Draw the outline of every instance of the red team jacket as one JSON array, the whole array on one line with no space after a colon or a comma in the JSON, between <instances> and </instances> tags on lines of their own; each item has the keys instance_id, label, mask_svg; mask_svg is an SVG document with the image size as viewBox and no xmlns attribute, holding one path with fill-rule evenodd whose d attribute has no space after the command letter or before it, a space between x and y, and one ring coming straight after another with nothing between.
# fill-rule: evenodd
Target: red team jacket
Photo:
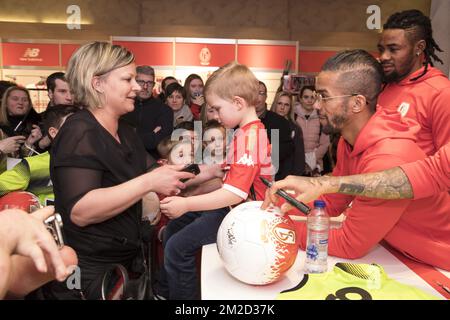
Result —
<instances>
[{"instance_id":1,"label":"red team jacket","mask_svg":"<svg viewBox=\"0 0 450 320\"><path fill-rule=\"evenodd\" d=\"M391 83L387 85L381 93L378 100L379 105L388 110L397 110L403 115L418 122L421 128L417 137L417 143L427 155L433 155L437 150L450 141L450 82L446 76L438 69L429 66L427 73L417 80L410 80L420 75L423 71L424 67L413 73L398 83Z\"/></svg>"},{"instance_id":2,"label":"red team jacket","mask_svg":"<svg viewBox=\"0 0 450 320\"><path fill-rule=\"evenodd\" d=\"M260 120L256 120L249 123L238 129L235 134L231 145L227 153L227 163L231 166L224 179L223 188L235 194L245 200L250 196L250 200L264 200L266 187L259 178L262 176L269 180L272 180L271 170L272 166L271 164L270 145L264 125ZM251 198L251 189L253 189L256 199Z\"/></svg>"},{"instance_id":3,"label":"red team jacket","mask_svg":"<svg viewBox=\"0 0 450 320\"><path fill-rule=\"evenodd\" d=\"M351 208L346 211L346 218L341 229L330 229L329 242L329 255L352 259L364 256L378 243L383 239L404 254L416 260L442 268L450 271L450 196L446 191L437 195L417 200L389 200L373 199L360 196L333 194L322 196L326 203L329 216L339 216L352 203ZM333 176L344 176L363 173L380 171L425 158L425 154L416 144L415 130L419 130L418 126L412 127L402 120L398 112L383 111L379 109L360 132L352 148L342 137L338 146L337 163L333 172ZM306 223L297 222L297 228L301 249L306 247Z\"/></svg>"}]
</instances>

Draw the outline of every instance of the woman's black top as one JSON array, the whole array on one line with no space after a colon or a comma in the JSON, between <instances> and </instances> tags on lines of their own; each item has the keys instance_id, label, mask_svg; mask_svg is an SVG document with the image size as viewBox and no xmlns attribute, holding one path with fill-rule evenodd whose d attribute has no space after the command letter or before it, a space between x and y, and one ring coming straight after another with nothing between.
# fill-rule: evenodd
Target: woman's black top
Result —
<instances>
[{"instance_id":1,"label":"woman's black top","mask_svg":"<svg viewBox=\"0 0 450 320\"><path fill-rule=\"evenodd\" d=\"M141 141L137 136L132 128L125 123L119 122L118 133L120 143L98 122L90 111L84 109L69 117L58 133L51 149L50 171L54 188L56 212L61 214L64 224L63 228L67 244L73 248L77 253L82 274L82 288L87 285L86 281L92 280L100 275L106 265L113 263L120 263L127 265L139 252L141 212L141 201L132 204L121 213L105 221L83 227L76 226L70 219L72 208L82 197L92 190L111 187L115 186L130 180L146 172L146 152Z\"/></svg>"}]
</instances>

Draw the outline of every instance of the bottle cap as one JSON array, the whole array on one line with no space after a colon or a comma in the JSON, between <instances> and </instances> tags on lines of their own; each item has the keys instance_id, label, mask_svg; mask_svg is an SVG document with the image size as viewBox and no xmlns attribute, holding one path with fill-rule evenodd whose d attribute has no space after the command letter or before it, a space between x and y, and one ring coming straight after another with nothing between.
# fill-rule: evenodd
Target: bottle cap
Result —
<instances>
[{"instance_id":1,"label":"bottle cap","mask_svg":"<svg viewBox=\"0 0 450 320\"><path fill-rule=\"evenodd\" d=\"M314 203L314 207L325 208L326 206L325 202L322 200L315 200Z\"/></svg>"}]
</instances>

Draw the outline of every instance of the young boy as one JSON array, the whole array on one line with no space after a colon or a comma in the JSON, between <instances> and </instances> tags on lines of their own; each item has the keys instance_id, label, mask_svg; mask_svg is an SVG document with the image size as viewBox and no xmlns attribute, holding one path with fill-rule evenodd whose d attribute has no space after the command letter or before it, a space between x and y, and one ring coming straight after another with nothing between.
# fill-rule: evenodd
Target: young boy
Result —
<instances>
[{"instance_id":1,"label":"young boy","mask_svg":"<svg viewBox=\"0 0 450 320\"><path fill-rule=\"evenodd\" d=\"M171 219L167 227L163 241L165 253L164 268L166 274L162 273L157 294L173 299L200 299L195 257L198 251L204 245L216 242L218 228L230 207L249 199L256 200L263 200L266 187L259 179L260 175L272 180L270 153L270 147L264 126L258 118L255 109L258 93L259 83L251 71L245 66L231 62L213 73L206 83L204 92L208 104L214 109L215 119L222 123L226 128L232 129L238 127L227 155L227 164L231 167L225 176L222 188L206 194L189 197L169 197L161 201L161 212Z\"/></svg>"}]
</instances>

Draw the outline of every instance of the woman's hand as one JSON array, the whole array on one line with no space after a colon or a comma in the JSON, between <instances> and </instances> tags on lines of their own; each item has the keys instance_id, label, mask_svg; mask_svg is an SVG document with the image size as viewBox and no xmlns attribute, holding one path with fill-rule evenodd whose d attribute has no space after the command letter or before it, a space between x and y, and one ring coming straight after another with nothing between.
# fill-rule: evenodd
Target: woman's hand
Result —
<instances>
[{"instance_id":1,"label":"woman's hand","mask_svg":"<svg viewBox=\"0 0 450 320\"><path fill-rule=\"evenodd\" d=\"M43 150L47 149L51 144L51 140L49 136L47 135L46 135L41 139L40 139L38 143L38 147Z\"/></svg>"},{"instance_id":2,"label":"woman's hand","mask_svg":"<svg viewBox=\"0 0 450 320\"><path fill-rule=\"evenodd\" d=\"M42 133L39 127L40 126L34 125L31 127L34 129L32 129L30 134L25 142L29 147L33 146L34 144L42 138Z\"/></svg>"},{"instance_id":3,"label":"woman's hand","mask_svg":"<svg viewBox=\"0 0 450 320\"><path fill-rule=\"evenodd\" d=\"M191 100L193 103L198 105L201 106L204 104L205 100L203 95L201 95L196 97L191 99Z\"/></svg>"},{"instance_id":4,"label":"woman's hand","mask_svg":"<svg viewBox=\"0 0 450 320\"><path fill-rule=\"evenodd\" d=\"M0 141L0 151L1 151L6 154L18 151L23 143L25 142L26 137L24 136L12 136L14 137L9 137L4 139Z\"/></svg>"},{"instance_id":5,"label":"woman's hand","mask_svg":"<svg viewBox=\"0 0 450 320\"><path fill-rule=\"evenodd\" d=\"M177 195L186 187L184 183L179 180L186 179L191 179L195 177L195 175L189 172L184 172L180 171L185 165L166 165L153 170L147 174L149 179L152 184L151 191L161 194L166 195Z\"/></svg>"}]
</instances>

